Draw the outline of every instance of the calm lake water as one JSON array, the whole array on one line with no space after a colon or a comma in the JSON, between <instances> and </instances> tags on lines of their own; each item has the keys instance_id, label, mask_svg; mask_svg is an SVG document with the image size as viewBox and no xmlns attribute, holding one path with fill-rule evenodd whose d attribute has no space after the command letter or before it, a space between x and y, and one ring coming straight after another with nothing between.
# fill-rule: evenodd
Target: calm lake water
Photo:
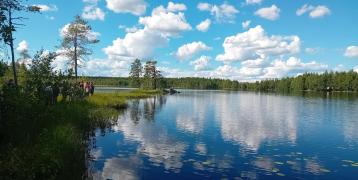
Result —
<instances>
[{"instance_id":1,"label":"calm lake water","mask_svg":"<svg viewBox=\"0 0 358 180\"><path fill-rule=\"evenodd\" d=\"M91 153L94 159L91 165L94 179L242 179L358 179L358 98L346 94L341 96L334 94L318 96L292 96L247 92L209 91L192 91L186 90L179 94L132 101L128 109L118 117L118 122L110 129L97 131L94 144Z\"/></svg>"}]
</instances>

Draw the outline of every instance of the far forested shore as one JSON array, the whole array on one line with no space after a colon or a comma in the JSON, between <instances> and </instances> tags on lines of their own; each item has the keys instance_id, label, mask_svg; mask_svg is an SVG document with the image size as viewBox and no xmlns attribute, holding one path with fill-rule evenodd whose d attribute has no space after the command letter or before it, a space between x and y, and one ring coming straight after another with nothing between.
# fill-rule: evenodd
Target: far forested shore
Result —
<instances>
[{"instance_id":1,"label":"far forested shore","mask_svg":"<svg viewBox=\"0 0 358 180\"><path fill-rule=\"evenodd\" d=\"M310 91L358 91L358 73L352 70L351 71L341 72L325 72L320 74L318 73L307 73L294 77L287 77L280 79L270 79L252 82L242 82L233 80L209 78L190 77L174 78L162 78L160 83L162 88L194 89L219 90L230 90L253 91L279 92ZM132 78L128 77L89 77L84 76L80 78L92 81L98 86L132 87L137 88L141 86L140 84L134 83ZM146 81L144 77L139 80L142 82Z\"/></svg>"}]
</instances>

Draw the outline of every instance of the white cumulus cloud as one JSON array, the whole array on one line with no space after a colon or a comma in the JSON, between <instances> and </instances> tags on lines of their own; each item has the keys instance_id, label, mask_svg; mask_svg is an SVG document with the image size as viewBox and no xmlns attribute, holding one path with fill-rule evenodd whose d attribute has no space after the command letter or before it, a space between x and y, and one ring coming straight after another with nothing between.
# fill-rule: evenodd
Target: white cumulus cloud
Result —
<instances>
[{"instance_id":1,"label":"white cumulus cloud","mask_svg":"<svg viewBox=\"0 0 358 180\"><path fill-rule=\"evenodd\" d=\"M298 16L300 16L306 13L309 13L309 16L312 18L318 18L323 17L330 14L331 13L330 9L326 6L322 5L314 6L306 4L301 7L302 8L297 9L296 14Z\"/></svg>"},{"instance_id":2,"label":"white cumulus cloud","mask_svg":"<svg viewBox=\"0 0 358 180\"><path fill-rule=\"evenodd\" d=\"M114 77L123 76L128 76L129 72L129 68L128 68L132 60L124 60L114 59L116 60L110 59L93 59L83 63L81 70L80 68L80 73L81 73L93 76L116 76Z\"/></svg>"},{"instance_id":3,"label":"white cumulus cloud","mask_svg":"<svg viewBox=\"0 0 358 180\"><path fill-rule=\"evenodd\" d=\"M248 5L261 4L262 0L246 0L246 4Z\"/></svg>"},{"instance_id":4,"label":"white cumulus cloud","mask_svg":"<svg viewBox=\"0 0 358 180\"><path fill-rule=\"evenodd\" d=\"M178 4L171 2L169 2L167 7L168 11L174 12L181 11L185 11L187 8L185 4L176 3Z\"/></svg>"},{"instance_id":5,"label":"white cumulus cloud","mask_svg":"<svg viewBox=\"0 0 358 180\"><path fill-rule=\"evenodd\" d=\"M298 53L300 50L300 46L301 42L298 36L282 36L276 35L270 36L266 35L265 30L259 25L254 28L250 28L248 31L232 36L226 37L223 45L225 53L223 54L219 54L216 58L216 60L229 62L232 61L243 61L253 59L261 58L265 58L269 56L274 56L281 55Z\"/></svg>"},{"instance_id":6,"label":"white cumulus cloud","mask_svg":"<svg viewBox=\"0 0 358 180\"><path fill-rule=\"evenodd\" d=\"M160 32L164 35L167 36L171 36L179 34L180 32L187 31L192 29L189 23L188 24L186 20L183 12L177 12L178 13L172 12L173 8L170 9L170 5L169 3L167 8L162 7L164 6L160 6L154 9L153 10L151 16L141 17L140 16L139 23L143 25L147 28L151 30ZM176 11L179 9L177 7ZM171 6L175 6L176 5L171 5Z\"/></svg>"},{"instance_id":7,"label":"white cumulus cloud","mask_svg":"<svg viewBox=\"0 0 358 180\"><path fill-rule=\"evenodd\" d=\"M269 78L281 78L286 76L290 76L300 74L308 71L311 72L323 72L323 71L328 69L328 66L324 64L318 63L316 61L312 61L307 63L303 63L299 58L294 57L290 57L287 61L280 60L276 60L271 63L270 66L267 67L263 69L264 74L262 78L266 79Z\"/></svg>"},{"instance_id":8,"label":"white cumulus cloud","mask_svg":"<svg viewBox=\"0 0 358 180\"><path fill-rule=\"evenodd\" d=\"M212 58L208 56L201 56L201 57L195 60L190 62L190 64L194 66L194 68L196 71L200 71L206 69L208 65L209 61Z\"/></svg>"},{"instance_id":9,"label":"white cumulus cloud","mask_svg":"<svg viewBox=\"0 0 358 180\"><path fill-rule=\"evenodd\" d=\"M263 67L261 66L265 65L265 59L263 59L259 58L259 59L252 60L248 60L241 62L241 65L244 67L251 67L249 68L258 67Z\"/></svg>"},{"instance_id":10,"label":"white cumulus cloud","mask_svg":"<svg viewBox=\"0 0 358 180\"><path fill-rule=\"evenodd\" d=\"M116 13L130 13L138 16L144 14L148 5L144 0L106 0L107 4L107 8L111 10Z\"/></svg>"},{"instance_id":11,"label":"white cumulus cloud","mask_svg":"<svg viewBox=\"0 0 358 180\"><path fill-rule=\"evenodd\" d=\"M102 22L105 18L105 14L102 9L101 9L97 6L98 2L98 0L84 0L84 1L86 4L84 8L82 13L82 17L85 19L94 20L102 20Z\"/></svg>"},{"instance_id":12,"label":"white cumulus cloud","mask_svg":"<svg viewBox=\"0 0 358 180\"><path fill-rule=\"evenodd\" d=\"M154 8L150 16L142 17L139 18L139 24L145 26L141 29L136 27L132 28L126 28L127 34L122 38L118 38L113 41L112 45L105 47L103 50L108 57L108 59L117 60L130 60L136 58L140 58L144 59L148 58L152 58L156 49L163 47L167 45L171 37L177 36L182 32L187 31L191 29L191 27L186 21L184 13L179 11L185 10L184 4L176 4L169 2L167 7L159 6ZM124 29L126 27L120 26Z\"/></svg>"},{"instance_id":13,"label":"white cumulus cloud","mask_svg":"<svg viewBox=\"0 0 358 180\"><path fill-rule=\"evenodd\" d=\"M211 24L211 20L209 19L207 19L199 23L196 27L196 29L202 32L207 32Z\"/></svg>"},{"instance_id":14,"label":"white cumulus cloud","mask_svg":"<svg viewBox=\"0 0 358 180\"><path fill-rule=\"evenodd\" d=\"M309 16L312 18L319 18L330 14L331 13L329 8L328 8L325 6L317 6L316 8L309 13Z\"/></svg>"},{"instance_id":15,"label":"white cumulus cloud","mask_svg":"<svg viewBox=\"0 0 358 180\"><path fill-rule=\"evenodd\" d=\"M207 3L199 3L197 6L197 8L201 11L210 11L212 6L211 4Z\"/></svg>"},{"instance_id":16,"label":"white cumulus cloud","mask_svg":"<svg viewBox=\"0 0 358 180\"><path fill-rule=\"evenodd\" d=\"M16 50L21 53L22 52L28 51L29 47L27 41L26 40L22 40L18 45L18 48L17 46Z\"/></svg>"},{"instance_id":17,"label":"white cumulus cloud","mask_svg":"<svg viewBox=\"0 0 358 180\"><path fill-rule=\"evenodd\" d=\"M288 76L296 76L303 73L308 72L315 72L319 73L323 72L328 69L328 65L316 62L317 61L304 62L300 59L296 57L290 57L286 60L282 59L277 59L271 62L266 59L249 60L241 63L241 67L237 67L232 65L226 64L220 66L213 70L209 70L205 68L201 70L193 71L183 70L176 68L167 68L161 67L160 69L166 77L201 77L220 78L243 81L247 81L251 82L259 80L269 79L276 78L282 78ZM192 62L191 65L201 64ZM355 69L358 71L358 65ZM205 64L205 61L202 62Z\"/></svg>"},{"instance_id":18,"label":"white cumulus cloud","mask_svg":"<svg viewBox=\"0 0 358 180\"><path fill-rule=\"evenodd\" d=\"M358 46L348 46L345 51L344 56L352 58L358 58Z\"/></svg>"},{"instance_id":19,"label":"white cumulus cloud","mask_svg":"<svg viewBox=\"0 0 358 180\"><path fill-rule=\"evenodd\" d=\"M300 16L306 13L307 12L312 11L314 8L315 7L307 4L306 4L301 7L302 8L297 9L296 14L298 16Z\"/></svg>"},{"instance_id":20,"label":"white cumulus cloud","mask_svg":"<svg viewBox=\"0 0 358 180\"><path fill-rule=\"evenodd\" d=\"M201 11L208 11L215 17L216 21L221 22L226 22L233 23L237 13L239 13L239 9L238 11L235 7L231 5L226 2L224 2L224 3L220 5L216 5L207 3L199 3L197 6L197 8Z\"/></svg>"},{"instance_id":21,"label":"white cumulus cloud","mask_svg":"<svg viewBox=\"0 0 358 180\"><path fill-rule=\"evenodd\" d=\"M211 47L208 46L204 43L200 41L196 41L194 42L182 45L183 46L179 47L176 53L176 57L181 60L184 60L189 58L198 53L202 51L206 51L211 50Z\"/></svg>"},{"instance_id":22,"label":"white cumulus cloud","mask_svg":"<svg viewBox=\"0 0 358 180\"><path fill-rule=\"evenodd\" d=\"M169 40L165 37L159 33L145 28L146 29L141 29L131 33L127 33L124 38L118 38L113 41L112 45L109 46L103 49L105 53L109 59L117 59L122 60L120 59L135 58L147 58L152 56L156 48L162 47L166 45Z\"/></svg>"},{"instance_id":23,"label":"white cumulus cloud","mask_svg":"<svg viewBox=\"0 0 358 180\"><path fill-rule=\"evenodd\" d=\"M256 15L269 20L273 21L278 19L280 15L280 9L275 5L270 6L272 7L268 7L262 8L256 11L255 14Z\"/></svg>"}]
</instances>

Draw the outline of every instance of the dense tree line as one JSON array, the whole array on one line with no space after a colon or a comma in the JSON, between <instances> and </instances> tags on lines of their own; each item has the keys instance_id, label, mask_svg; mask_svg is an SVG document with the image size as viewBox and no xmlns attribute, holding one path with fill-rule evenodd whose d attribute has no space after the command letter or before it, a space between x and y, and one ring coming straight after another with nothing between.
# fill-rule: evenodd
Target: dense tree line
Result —
<instances>
[{"instance_id":1,"label":"dense tree line","mask_svg":"<svg viewBox=\"0 0 358 180\"><path fill-rule=\"evenodd\" d=\"M130 78L126 77L91 77L83 76L79 78L84 80L85 81L95 82L93 83L97 86L107 86L124 87L137 87L131 85L131 81Z\"/></svg>"},{"instance_id":2,"label":"dense tree line","mask_svg":"<svg viewBox=\"0 0 358 180\"><path fill-rule=\"evenodd\" d=\"M358 73L352 70L347 72L335 72L313 73L307 73L294 77L287 77L280 79L271 79L253 82L242 82L231 80L208 78L184 77L186 78L161 78L161 88L169 88L202 89L225 90L261 91L280 92L303 91L358 91ZM145 77L140 77L133 79L133 77L126 78L122 77L85 77L97 83L97 85L131 87L140 87L137 82L145 82Z\"/></svg>"},{"instance_id":3,"label":"dense tree line","mask_svg":"<svg viewBox=\"0 0 358 180\"><path fill-rule=\"evenodd\" d=\"M358 91L358 73L352 70L347 72L325 72L320 74L316 73L306 73L302 75L295 77L288 77L280 79L264 80L259 82L251 83L240 83L238 90L271 91L285 92L296 91Z\"/></svg>"}]
</instances>

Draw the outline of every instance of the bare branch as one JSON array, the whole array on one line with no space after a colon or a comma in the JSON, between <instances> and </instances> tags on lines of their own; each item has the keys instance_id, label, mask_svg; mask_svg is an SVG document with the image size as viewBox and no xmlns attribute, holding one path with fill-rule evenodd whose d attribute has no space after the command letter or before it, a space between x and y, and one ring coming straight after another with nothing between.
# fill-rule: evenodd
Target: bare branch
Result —
<instances>
[{"instance_id":1,"label":"bare branch","mask_svg":"<svg viewBox=\"0 0 358 180\"><path fill-rule=\"evenodd\" d=\"M12 22L13 25L18 26L25 26L25 24L13 23Z\"/></svg>"},{"instance_id":2,"label":"bare branch","mask_svg":"<svg viewBox=\"0 0 358 180\"><path fill-rule=\"evenodd\" d=\"M21 17L12 17L12 20L25 20L29 18Z\"/></svg>"}]
</instances>

